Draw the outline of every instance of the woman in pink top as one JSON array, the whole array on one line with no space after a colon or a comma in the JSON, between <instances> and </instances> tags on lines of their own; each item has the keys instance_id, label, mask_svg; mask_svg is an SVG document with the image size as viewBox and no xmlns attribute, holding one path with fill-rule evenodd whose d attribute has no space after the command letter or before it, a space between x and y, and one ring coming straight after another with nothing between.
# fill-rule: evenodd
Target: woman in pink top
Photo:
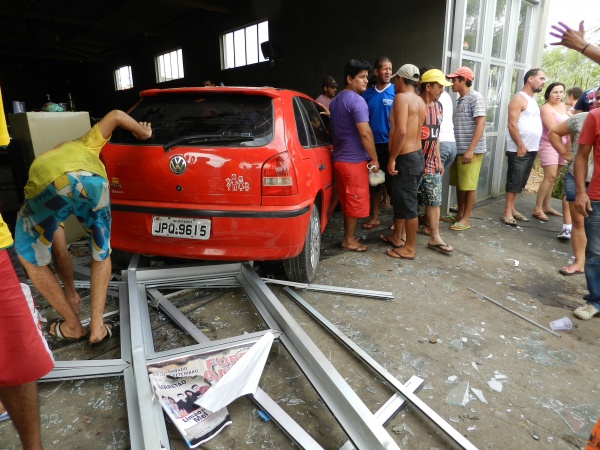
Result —
<instances>
[{"instance_id":1,"label":"woman in pink top","mask_svg":"<svg viewBox=\"0 0 600 450\"><path fill-rule=\"evenodd\" d=\"M544 177L539 187L535 207L533 211L533 216L542 221L548 221L548 215L562 216L562 214L552 208L551 201L551 193L553 185L557 175L559 166L565 165L565 161L560 157L558 153L552 146L548 139L548 130L557 124L562 122L568 118L567 111L567 107L562 100L564 95L565 86L562 83L556 82L549 85L544 94L546 101L540 108L540 113L543 126L542 136L540 140L538 155L539 160L544 172ZM565 215L564 223L571 224L568 206L563 197L563 212ZM564 138L564 144L569 148L567 135Z\"/></svg>"}]
</instances>

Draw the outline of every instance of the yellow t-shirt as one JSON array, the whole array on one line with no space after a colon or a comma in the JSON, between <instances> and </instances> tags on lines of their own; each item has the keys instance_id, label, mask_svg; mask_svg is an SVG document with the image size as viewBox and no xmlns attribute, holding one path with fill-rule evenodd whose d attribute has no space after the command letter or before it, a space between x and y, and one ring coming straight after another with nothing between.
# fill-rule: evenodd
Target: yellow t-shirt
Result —
<instances>
[{"instance_id":1,"label":"yellow t-shirt","mask_svg":"<svg viewBox=\"0 0 600 450\"><path fill-rule=\"evenodd\" d=\"M1 91L0 92L0 148L8 145L10 141L5 117L4 112L2 100Z\"/></svg>"},{"instance_id":2,"label":"yellow t-shirt","mask_svg":"<svg viewBox=\"0 0 600 450\"><path fill-rule=\"evenodd\" d=\"M3 220L3 219L0 213L0 250L12 246L14 242L11 234L9 229L7 225Z\"/></svg>"},{"instance_id":3,"label":"yellow t-shirt","mask_svg":"<svg viewBox=\"0 0 600 450\"><path fill-rule=\"evenodd\" d=\"M64 142L53 149L45 152L34 160L29 170L29 180L24 190L26 199L34 197L40 193L56 179L65 173L82 170L94 173L107 179L106 170L99 157L102 148L108 140L103 137L97 124L83 136L73 141Z\"/></svg>"}]
</instances>

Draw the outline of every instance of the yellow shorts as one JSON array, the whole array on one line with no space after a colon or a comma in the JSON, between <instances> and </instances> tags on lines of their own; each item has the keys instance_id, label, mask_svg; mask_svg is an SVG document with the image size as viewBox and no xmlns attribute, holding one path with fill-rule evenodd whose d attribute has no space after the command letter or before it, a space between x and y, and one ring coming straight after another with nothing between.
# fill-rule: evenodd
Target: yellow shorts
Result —
<instances>
[{"instance_id":1,"label":"yellow shorts","mask_svg":"<svg viewBox=\"0 0 600 450\"><path fill-rule=\"evenodd\" d=\"M462 155L457 155L450 169L450 185L456 186L458 190L465 191L475 191L477 188L479 176L483 158L483 154L474 154L469 164L462 164Z\"/></svg>"}]
</instances>

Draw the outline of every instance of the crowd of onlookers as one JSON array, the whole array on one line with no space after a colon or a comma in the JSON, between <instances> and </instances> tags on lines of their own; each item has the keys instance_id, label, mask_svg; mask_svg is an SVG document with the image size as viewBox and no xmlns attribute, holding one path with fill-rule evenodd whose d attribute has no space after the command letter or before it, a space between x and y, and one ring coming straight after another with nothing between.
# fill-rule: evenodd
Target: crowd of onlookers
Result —
<instances>
[{"instance_id":1,"label":"crowd of onlookers","mask_svg":"<svg viewBox=\"0 0 600 450\"><path fill-rule=\"evenodd\" d=\"M366 60L352 59L344 69L344 88L337 94L338 84L330 75L323 80L323 94L318 99L330 117L334 172L344 219L343 249L362 253L368 248L355 237L359 219L371 217L360 226L368 230L380 225L378 212L385 189L389 194L394 220L391 234L379 236L389 247L386 252L392 258L414 260L417 232L430 236L426 248L449 256L454 250L440 235L440 220L450 222L450 231L468 231L483 155L487 152L485 134L485 99L472 88L475 73L468 67L460 67L446 75L436 68L404 64L394 73L389 57L377 58L373 68ZM15 240L0 215L0 297L3 303L0 320L0 421L10 416L25 450L42 449L37 388L37 380L53 369L54 361L44 337L23 268L41 294L61 316L47 323L47 333L64 340L87 340L93 350L104 350L117 330L116 325L102 319L111 267L107 175L98 155L115 127L122 127L142 141L152 136L151 124L135 121L122 111L112 111L81 138L64 143L35 159L25 191L25 203L18 213ZM571 238L576 261L560 270L563 275L585 273L589 293L584 298L587 303L574 311L579 319L590 319L600 311L600 153L592 154L592 148L600 143L600 93L597 89L584 92L571 112L562 100L565 85L552 82L545 91L546 102L540 109L533 96L542 91L546 80L542 69L531 69L525 74L523 88L509 101L508 114L506 202L502 222L511 226L531 220L515 208L516 197L524 187L536 156L544 169L544 177L532 216L539 220L548 220L547 214L561 214L550 206L550 194L560 166L569 161L562 188L564 225L560 237ZM60 223L74 213L88 231L92 255L91 286L91 319L89 328L83 328L79 318L81 300L74 289L72 268ZM585 41L583 21L577 31L561 23L550 33L560 40L556 44L576 50L600 64L600 48ZM444 171L450 170L450 184L457 189L456 215L440 215ZM169 400L175 415L191 411L196 392L187 390L178 401ZM3 111L0 115L0 147L9 143ZM62 287L48 265L53 258ZM458 95L454 107L445 86ZM576 91L569 90L572 100L577 96ZM420 205L425 213L419 216Z\"/></svg>"}]
</instances>

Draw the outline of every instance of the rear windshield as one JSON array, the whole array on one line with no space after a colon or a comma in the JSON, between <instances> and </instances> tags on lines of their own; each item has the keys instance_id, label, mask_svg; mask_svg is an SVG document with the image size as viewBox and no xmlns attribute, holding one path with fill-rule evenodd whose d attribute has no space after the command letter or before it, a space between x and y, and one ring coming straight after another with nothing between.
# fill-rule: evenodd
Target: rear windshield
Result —
<instances>
[{"instance_id":1,"label":"rear windshield","mask_svg":"<svg viewBox=\"0 0 600 450\"><path fill-rule=\"evenodd\" d=\"M115 129L110 141L119 144L154 145L166 145L175 142L179 145L200 145L204 147L255 147L264 145L272 140L273 128L273 112L272 99L264 96L220 93L195 93L187 94L161 95L144 98L129 114L137 121L150 122L153 129L153 137L146 141L138 141L131 133L120 128Z\"/></svg>"}]
</instances>

